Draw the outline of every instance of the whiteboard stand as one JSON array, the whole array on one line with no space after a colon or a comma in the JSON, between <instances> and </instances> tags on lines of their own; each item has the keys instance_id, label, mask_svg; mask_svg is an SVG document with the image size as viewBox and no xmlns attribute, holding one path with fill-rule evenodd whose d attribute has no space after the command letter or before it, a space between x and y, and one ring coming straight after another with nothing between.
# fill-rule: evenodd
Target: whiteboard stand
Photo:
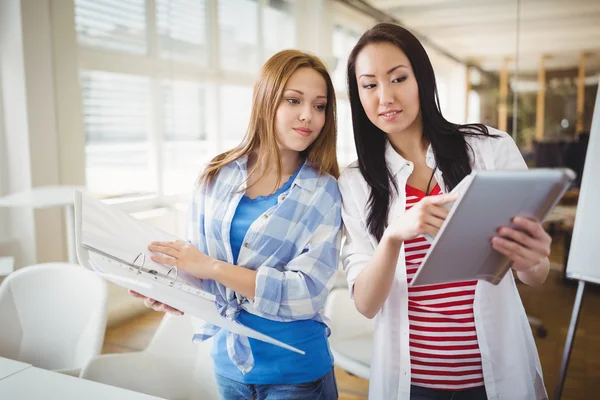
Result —
<instances>
[{"instance_id":1,"label":"whiteboard stand","mask_svg":"<svg viewBox=\"0 0 600 400\"><path fill-rule=\"evenodd\" d=\"M598 260L600 256L600 248L596 234L597 222L600 218L600 210L597 206L600 202L600 182L595 175L600 169L600 90L598 90L595 103L589 142L585 159L581 188L576 212L570 251L566 268L567 277L578 281L578 286L565 346L554 400L560 400L563 388L581 308L583 295L586 282L600 284L600 270Z\"/></svg>"},{"instance_id":2,"label":"whiteboard stand","mask_svg":"<svg viewBox=\"0 0 600 400\"><path fill-rule=\"evenodd\" d=\"M577 328L585 285L585 281L579 279L578 283L578 287L574 304L571 318L567 335L560 369L559 378L555 392L554 399L558 400L561 398L565 380L566 378L566 373L572 349L573 342Z\"/></svg>"}]
</instances>

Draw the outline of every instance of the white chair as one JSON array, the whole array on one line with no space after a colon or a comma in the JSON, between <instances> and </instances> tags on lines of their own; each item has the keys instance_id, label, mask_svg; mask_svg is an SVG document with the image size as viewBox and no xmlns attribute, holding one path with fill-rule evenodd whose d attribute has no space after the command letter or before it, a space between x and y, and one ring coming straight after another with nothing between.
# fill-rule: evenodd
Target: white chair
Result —
<instances>
[{"instance_id":1,"label":"white chair","mask_svg":"<svg viewBox=\"0 0 600 400\"><path fill-rule=\"evenodd\" d=\"M181 399L189 400L196 399L208 400L219 399L218 390L215 382L210 351L213 339L198 343L192 342L192 337L202 322L190 316L177 316L166 314L158 328L151 342L145 350L138 352L102 355L95 358L83 369L80 377L86 379L143 393L172 400Z\"/></svg>"},{"instance_id":2,"label":"white chair","mask_svg":"<svg viewBox=\"0 0 600 400\"><path fill-rule=\"evenodd\" d=\"M10 274L0 286L0 356L29 363L38 367L77 376L81 368L94 356L101 352L106 327L107 309L107 287L105 282L93 273L76 264L62 263L49 263L24 267Z\"/></svg>"},{"instance_id":3,"label":"white chair","mask_svg":"<svg viewBox=\"0 0 600 400\"><path fill-rule=\"evenodd\" d=\"M325 315L331 319L331 335L329 339L330 346L334 359L334 364L351 374L364 379L369 379L369 374L372 352L374 325L372 320L368 319L358 312L347 288L336 288L329 294L325 309Z\"/></svg>"}]
</instances>

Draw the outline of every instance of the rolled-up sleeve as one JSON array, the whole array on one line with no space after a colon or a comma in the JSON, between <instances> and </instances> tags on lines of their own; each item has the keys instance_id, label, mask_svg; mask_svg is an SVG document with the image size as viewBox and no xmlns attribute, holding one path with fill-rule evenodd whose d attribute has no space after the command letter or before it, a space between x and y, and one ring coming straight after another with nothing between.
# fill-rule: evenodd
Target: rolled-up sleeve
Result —
<instances>
[{"instance_id":1,"label":"rolled-up sleeve","mask_svg":"<svg viewBox=\"0 0 600 400\"><path fill-rule=\"evenodd\" d=\"M333 286L339 261L342 222L341 217L341 200L336 188L336 198L333 202L328 201L326 206L322 206L323 211L327 210L313 232L300 254L287 264L284 271L267 267L261 267L257 270L255 295L253 307L264 314L293 319L311 319L323 309L329 292Z\"/></svg>"},{"instance_id":2,"label":"rolled-up sleeve","mask_svg":"<svg viewBox=\"0 0 600 400\"><path fill-rule=\"evenodd\" d=\"M375 249L371 241L366 224L359 210L361 206L364 210L364 204L359 206L358 201L359 197L354 193L356 188L352 187L358 183L352 181L351 172L341 175L339 182L339 186L342 199L342 217L345 233L345 240L342 248L341 255L342 263L352 298L354 283L361 272L367 265L374 255Z\"/></svg>"}]
</instances>

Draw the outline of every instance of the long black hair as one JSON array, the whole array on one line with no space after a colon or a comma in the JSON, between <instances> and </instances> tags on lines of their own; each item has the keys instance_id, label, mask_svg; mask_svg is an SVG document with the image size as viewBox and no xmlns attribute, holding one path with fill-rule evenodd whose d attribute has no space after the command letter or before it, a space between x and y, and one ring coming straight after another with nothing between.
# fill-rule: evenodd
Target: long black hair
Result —
<instances>
[{"instance_id":1,"label":"long black hair","mask_svg":"<svg viewBox=\"0 0 600 400\"><path fill-rule=\"evenodd\" d=\"M379 23L362 35L350 54L347 69L348 88L352 114L354 136L360 171L370 188L369 207L367 226L370 233L380 240L387 225L390 204L393 197L399 190L385 161L386 134L372 123L367 116L359 98L355 67L357 57L361 50L369 44L386 42L395 45L405 53L411 64L414 75L417 81L424 138L430 142L434 154L437 167L442 172L447 192L455 187L471 170L469 152L470 148L465 139L464 135L484 135L491 136L486 126L479 124L458 125L450 122L444 118L441 112L433 67L425 50L417 38L406 29L394 24L386 23Z\"/></svg>"}]
</instances>

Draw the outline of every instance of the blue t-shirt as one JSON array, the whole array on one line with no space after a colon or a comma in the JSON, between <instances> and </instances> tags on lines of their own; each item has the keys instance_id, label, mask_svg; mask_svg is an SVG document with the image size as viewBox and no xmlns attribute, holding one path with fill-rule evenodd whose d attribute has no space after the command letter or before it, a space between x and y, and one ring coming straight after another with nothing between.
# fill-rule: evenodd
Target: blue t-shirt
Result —
<instances>
[{"instance_id":1,"label":"blue t-shirt","mask_svg":"<svg viewBox=\"0 0 600 400\"><path fill-rule=\"evenodd\" d=\"M333 358L329 349L325 324L312 320L303 320L288 322L274 321L254 315L242 310L238 315L238 322L306 352L306 355L301 355L274 345L250 338L249 341L254 359L254 366L249 373L243 375L228 357L225 330L220 330L215 336L211 354L216 374L247 384L294 384L314 381L329 372L333 366ZM240 200L232 221L230 236L233 255L236 263L245 236L252 223L269 209L277 205L279 195L290 189L300 169L300 167L281 188L271 195L258 197L254 199L245 196Z\"/></svg>"}]
</instances>

